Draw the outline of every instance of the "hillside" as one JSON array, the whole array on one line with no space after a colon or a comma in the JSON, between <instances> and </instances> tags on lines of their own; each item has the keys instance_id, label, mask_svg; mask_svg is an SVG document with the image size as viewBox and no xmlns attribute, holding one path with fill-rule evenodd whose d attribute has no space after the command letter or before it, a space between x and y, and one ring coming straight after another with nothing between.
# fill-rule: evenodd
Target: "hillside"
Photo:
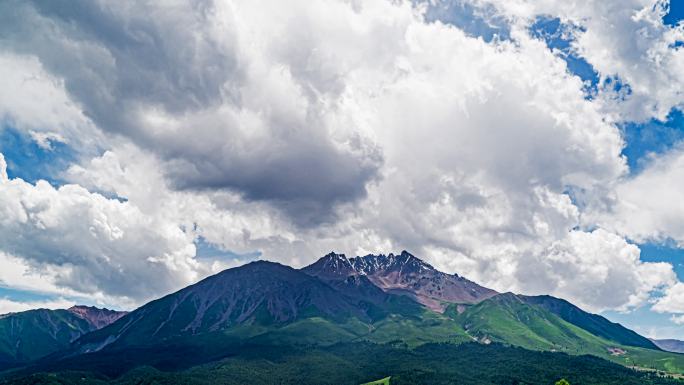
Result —
<instances>
[{"instance_id":1,"label":"hillside","mask_svg":"<svg viewBox=\"0 0 684 385\"><path fill-rule=\"evenodd\" d=\"M485 343L494 342L505 343L530 349L539 350L559 351L574 354L601 354L607 351L607 343L589 332L567 322L545 309L527 304L519 297L510 293L504 293L491 298L473 306L455 317L468 334Z\"/></svg>"},{"instance_id":2,"label":"hillside","mask_svg":"<svg viewBox=\"0 0 684 385\"><path fill-rule=\"evenodd\" d=\"M505 292L471 307L459 314L452 308L446 312L455 319L466 332L470 336L485 344L495 342L507 344L533 350L563 352L574 355L589 354L607 359L623 365L657 369L673 373L684 373L684 355L670 353L659 350L627 345L595 335L584 329L564 320L560 317L542 307L528 304L524 297Z\"/></svg>"},{"instance_id":3,"label":"hillside","mask_svg":"<svg viewBox=\"0 0 684 385\"><path fill-rule=\"evenodd\" d=\"M458 276L440 272L406 251L400 255L349 258L332 252L301 271L274 262L258 261L224 271L176 292L142 306L105 327L83 334L96 326L83 324L82 329L69 335L60 346L52 346L45 351L57 353L21 369L19 373L90 369L108 376L117 376L140 367L151 366L159 370L191 370L195 367L242 355L255 345L277 349L328 349L340 344L375 344L406 349L412 353L431 343L448 343L452 346L475 341L482 345L499 344L524 348L533 351L561 352L576 356L591 354L623 365L657 369L675 373L684 373L684 356L659 350L655 345L643 343L643 337L602 317L585 312L566 301L547 296L529 297L509 293L497 294ZM77 312L65 312L79 322L110 319L111 313L82 308ZM475 302L462 302L467 293L480 293ZM427 295L441 305L437 309L424 301ZM399 292L390 282L400 283L404 288ZM380 358L372 357L373 365Z\"/></svg>"},{"instance_id":4,"label":"hillside","mask_svg":"<svg viewBox=\"0 0 684 385\"><path fill-rule=\"evenodd\" d=\"M123 316L125 312L117 312L112 310L81 306L75 306L69 309L60 310L37 309L23 312L0 315L0 368L7 367L30 361L67 348L72 341L85 334L108 324Z\"/></svg>"},{"instance_id":5,"label":"hillside","mask_svg":"<svg viewBox=\"0 0 684 385\"><path fill-rule=\"evenodd\" d=\"M121 371L115 367L121 363L121 355L112 355L96 360L81 362L72 368L80 371L65 371L55 374L15 375L0 381L1 385L36 385L85 383L95 385L113 384L122 385L157 384L176 385L242 385L246 384L261 385L295 384L300 385L356 385L391 376L391 385L455 384L475 385L552 384L565 377L571 384L620 385L674 385L682 383L645 372L635 371L593 356L570 356L560 353L537 352L495 344L427 344L415 349L394 345L382 345L367 343L353 343L327 347L307 348L270 346L245 346L236 354L212 363L181 370L160 370L147 366L134 369L115 379L104 373L116 373ZM178 359L178 353L167 351L166 358L160 360L168 363Z\"/></svg>"},{"instance_id":6,"label":"hillside","mask_svg":"<svg viewBox=\"0 0 684 385\"><path fill-rule=\"evenodd\" d=\"M558 316L564 320L589 332L595 335L624 345L640 347L651 349L659 349L657 345L650 340L629 329L617 323L614 323L601 316L583 311L576 306L567 301L546 295L544 296L518 296L527 304L539 306Z\"/></svg>"},{"instance_id":7,"label":"hillside","mask_svg":"<svg viewBox=\"0 0 684 385\"><path fill-rule=\"evenodd\" d=\"M464 335L450 318L430 315L417 303L405 297L388 294L376 287L364 277L348 277L331 284L292 268L271 262L260 261L225 271L184 289L143 306L109 326L80 338L75 344L79 352L97 351L107 347L120 347L155 344L168 339L223 331L238 340L249 339L288 341L303 343L332 343L362 338L381 340L396 338L394 334L384 332L389 329L408 337L421 332L430 335L432 329L443 329L442 323L450 325L451 330L435 337L441 341L455 334ZM398 322L382 322L389 317Z\"/></svg>"}]
</instances>

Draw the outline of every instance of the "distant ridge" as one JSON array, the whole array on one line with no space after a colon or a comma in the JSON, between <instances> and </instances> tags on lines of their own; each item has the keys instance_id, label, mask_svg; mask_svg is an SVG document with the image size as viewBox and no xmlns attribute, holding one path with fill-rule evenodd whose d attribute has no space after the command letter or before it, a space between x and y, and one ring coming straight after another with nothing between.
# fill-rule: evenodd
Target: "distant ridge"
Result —
<instances>
[{"instance_id":1,"label":"distant ridge","mask_svg":"<svg viewBox=\"0 0 684 385\"><path fill-rule=\"evenodd\" d=\"M99 308L91 306L76 305L66 310L89 322L95 329L99 329L108 325L114 322L129 313L128 312L111 310L106 308Z\"/></svg>"},{"instance_id":2,"label":"distant ridge","mask_svg":"<svg viewBox=\"0 0 684 385\"><path fill-rule=\"evenodd\" d=\"M667 351L677 353L684 353L684 341L679 340L675 339L651 339L652 342L661 349Z\"/></svg>"},{"instance_id":3,"label":"distant ridge","mask_svg":"<svg viewBox=\"0 0 684 385\"><path fill-rule=\"evenodd\" d=\"M83 306L75 306L69 309L52 310L46 309L39 309L0 315L0 368L7 367L37 359L69 347L74 340L87 333L108 325L126 314L126 312L119 312L112 310Z\"/></svg>"}]
</instances>

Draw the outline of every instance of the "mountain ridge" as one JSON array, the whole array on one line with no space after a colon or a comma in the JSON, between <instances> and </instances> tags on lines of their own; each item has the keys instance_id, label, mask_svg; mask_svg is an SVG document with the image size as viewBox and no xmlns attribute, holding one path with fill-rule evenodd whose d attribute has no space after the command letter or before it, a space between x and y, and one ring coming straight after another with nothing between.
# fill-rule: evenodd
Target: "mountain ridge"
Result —
<instances>
[{"instance_id":1,"label":"mountain ridge","mask_svg":"<svg viewBox=\"0 0 684 385\"><path fill-rule=\"evenodd\" d=\"M589 313L565 300L548 295L530 296L508 293L500 293L483 287L456 274L442 273L423 260L404 250L399 254L382 254L348 258L343 254L332 252L300 270L331 282L344 277L357 275L368 277L370 281L386 292L397 294L410 294L413 299L433 310L443 312L450 306L444 303L474 305L493 298L497 300L506 299L541 307L565 321L589 332L594 335L625 345L660 350L657 344L618 323L614 323L599 315ZM435 283L439 284L445 282L452 284L452 288L459 291L449 293L430 291ZM469 295L471 289L475 291L475 295Z\"/></svg>"},{"instance_id":2,"label":"mountain ridge","mask_svg":"<svg viewBox=\"0 0 684 385\"><path fill-rule=\"evenodd\" d=\"M651 343L652 342L661 349L665 351L676 353L684 353L684 341L679 340L675 339L650 339Z\"/></svg>"},{"instance_id":3,"label":"mountain ridge","mask_svg":"<svg viewBox=\"0 0 684 385\"><path fill-rule=\"evenodd\" d=\"M110 321L122 317L125 313L112 310L85 306L75 306L68 309L37 309L0 315L0 366L11 366L40 358L69 347L71 343L81 336L104 326Z\"/></svg>"},{"instance_id":4,"label":"mountain ridge","mask_svg":"<svg viewBox=\"0 0 684 385\"><path fill-rule=\"evenodd\" d=\"M118 311L105 308L99 308L92 306L76 305L66 309L66 310L79 317L84 319L94 326L97 330L114 322L129 313L126 311Z\"/></svg>"},{"instance_id":5,"label":"mountain ridge","mask_svg":"<svg viewBox=\"0 0 684 385\"><path fill-rule=\"evenodd\" d=\"M332 252L324 256L315 262L301 269L306 273L328 281L343 278L352 275L364 275L374 284L386 292L406 295L434 311L443 312L447 308L444 302L473 304L498 294L496 291L479 285L456 274L449 274L441 272L421 259L405 250L398 254L369 254L365 256L348 258L343 254Z\"/></svg>"},{"instance_id":6,"label":"mountain ridge","mask_svg":"<svg viewBox=\"0 0 684 385\"><path fill-rule=\"evenodd\" d=\"M527 303L539 306L557 315L564 320L581 328L588 331L593 334L625 345L642 347L650 349L660 350L660 347L647 338L642 336L618 323L614 323L599 315L586 312L582 310L568 301L547 295L535 296L529 296L519 295L520 298Z\"/></svg>"},{"instance_id":7,"label":"mountain ridge","mask_svg":"<svg viewBox=\"0 0 684 385\"><path fill-rule=\"evenodd\" d=\"M98 351L110 345L119 345L128 343L149 344L158 340L229 329L242 326L257 328L284 326L300 320L317 317L338 322L351 318L369 322L383 313L385 306L392 306L391 297L362 278L338 281L332 286L322 280L291 267L268 261L255 261L242 266L222 271L195 284L144 305L110 325L80 338L77 342L81 351Z\"/></svg>"},{"instance_id":8,"label":"mountain ridge","mask_svg":"<svg viewBox=\"0 0 684 385\"><path fill-rule=\"evenodd\" d=\"M256 261L223 271L144 305L100 329L69 336L70 343L51 348L55 353L37 361L32 370L58 370L65 367L76 369L88 362L96 371L104 370L113 375L140 365L189 367L219 360L229 355L239 355L243 346L333 346L340 343L365 343L388 344L414 349L424 344L435 343L459 344L476 341L482 344L498 343L533 350L567 353L573 355L590 354L625 365L634 365L684 372L684 357L663 351L636 333L597 315L588 313L564 300L549 296L527 296L510 293L497 293L455 274L446 274L404 250L401 254L383 254L349 258L342 254L330 253L300 270L274 262ZM58 312L77 324L86 325L89 314L91 321L110 320L108 310L80 307ZM125 358L125 364L111 366L110 361L117 356ZM11 346L13 339L0 339L0 344Z\"/></svg>"}]
</instances>

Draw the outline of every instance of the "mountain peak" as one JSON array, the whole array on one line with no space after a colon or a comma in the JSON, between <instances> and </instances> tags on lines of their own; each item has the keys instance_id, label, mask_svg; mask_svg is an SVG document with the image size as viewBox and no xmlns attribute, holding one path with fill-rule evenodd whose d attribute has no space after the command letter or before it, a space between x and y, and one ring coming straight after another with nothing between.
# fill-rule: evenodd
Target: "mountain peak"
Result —
<instances>
[{"instance_id":1,"label":"mountain peak","mask_svg":"<svg viewBox=\"0 0 684 385\"><path fill-rule=\"evenodd\" d=\"M116 321L129 313L128 312L111 310L106 308L99 308L92 306L76 305L66 310L69 312L84 320L88 321L95 329L99 329L108 325Z\"/></svg>"},{"instance_id":2,"label":"mountain peak","mask_svg":"<svg viewBox=\"0 0 684 385\"><path fill-rule=\"evenodd\" d=\"M345 278L349 276L357 273L354 267L348 258L343 254L339 254L334 252L330 252L312 264L302 269L307 274L327 279Z\"/></svg>"},{"instance_id":3,"label":"mountain peak","mask_svg":"<svg viewBox=\"0 0 684 385\"><path fill-rule=\"evenodd\" d=\"M336 253L332 251L323 257L321 258L328 262L329 263L337 265L337 266L342 265L351 265L348 258L344 254Z\"/></svg>"},{"instance_id":4,"label":"mountain peak","mask_svg":"<svg viewBox=\"0 0 684 385\"><path fill-rule=\"evenodd\" d=\"M372 283L387 292L406 295L434 310L444 311L444 302L463 303L477 303L496 294L493 290L480 286L457 275L444 273L437 270L431 265L403 249L400 254L371 254L360 257L347 258L341 254L329 253L314 263L302 269L306 274L329 280L336 280L343 279L351 275L360 275L367 276Z\"/></svg>"},{"instance_id":5,"label":"mountain peak","mask_svg":"<svg viewBox=\"0 0 684 385\"><path fill-rule=\"evenodd\" d=\"M371 254L361 257L350 258L349 260L352 264L354 268L359 274L372 275L379 271L397 271L401 274L424 274L430 271L438 272L433 266L405 250L398 254L381 254L375 255Z\"/></svg>"},{"instance_id":6,"label":"mountain peak","mask_svg":"<svg viewBox=\"0 0 684 385\"><path fill-rule=\"evenodd\" d=\"M297 270L289 266L277 262L260 259L252 261L240 266L226 269L215 275L204 279L215 279L222 276L235 274L239 272L245 274L258 274L262 273L267 274L286 274Z\"/></svg>"},{"instance_id":7,"label":"mountain peak","mask_svg":"<svg viewBox=\"0 0 684 385\"><path fill-rule=\"evenodd\" d=\"M97 351L113 344L150 344L161 339L218 331L234 327L238 325L267 327L286 324L309 317L319 317L327 319L343 319L350 317L366 320L370 319L366 309L357 305L358 300L345 295L324 281L304 272L279 263L260 260L226 270L162 298L151 302L129 314L126 318L107 327L79 338L78 350L83 351ZM344 262L340 256L321 258L320 263Z\"/></svg>"}]
</instances>

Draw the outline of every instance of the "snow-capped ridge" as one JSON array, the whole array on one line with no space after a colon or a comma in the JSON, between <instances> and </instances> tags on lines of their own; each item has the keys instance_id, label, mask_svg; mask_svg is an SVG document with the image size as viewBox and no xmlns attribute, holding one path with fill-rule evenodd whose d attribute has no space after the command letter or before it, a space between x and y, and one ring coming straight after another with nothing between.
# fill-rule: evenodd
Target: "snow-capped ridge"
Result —
<instances>
[{"instance_id":1,"label":"snow-capped ridge","mask_svg":"<svg viewBox=\"0 0 684 385\"><path fill-rule=\"evenodd\" d=\"M441 311L446 307L445 303L476 303L495 295L496 291L483 287L456 274L449 274L438 271L433 266L405 250L398 254L371 254L349 258L343 255L331 252L312 264L302 269L305 273L329 280L336 280L345 278L351 275L360 275L367 276L372 283L387 292L408 295L429 308Z\"/></svg>"}]
</instances>

